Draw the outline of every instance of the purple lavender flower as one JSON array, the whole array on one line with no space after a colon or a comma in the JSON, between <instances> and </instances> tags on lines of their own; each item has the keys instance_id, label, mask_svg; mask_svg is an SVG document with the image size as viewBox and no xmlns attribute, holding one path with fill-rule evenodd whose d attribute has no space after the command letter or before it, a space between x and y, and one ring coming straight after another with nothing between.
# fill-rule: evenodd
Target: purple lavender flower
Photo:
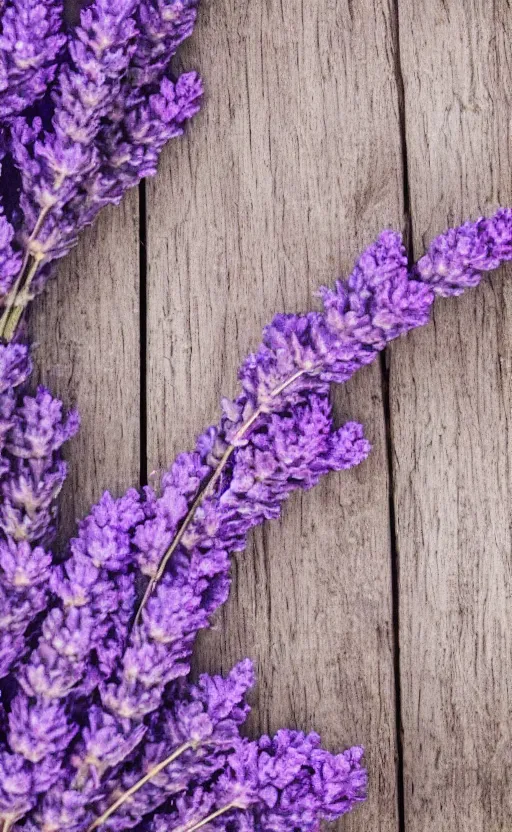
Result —
<instances>
[{"instance_id":1,"label":"purple lavender flower","mask_svg":"<svg viewBox=\"0 0 512 832\"><path fill-rule=\"evenodd\" d=\"M27 347L17 344L3 345L0 341L0 477L5 473L9 464L4 455L5 442L7 435L13 424L13 416L16 404L16 388L26 381L31 371L31 364Z\"/></svg>"},{"instance_id":2,"label":"purple lavender flower","mask_svg":"<svg viewBox=\"0 0 512 832\"><path fill-rule=\"evenodd\" d=\"M245 720L250 708L243 702L247 691L255 682L251 663L247 660L234 667L226 678L202 675L197 685L181 682L167 692L165 705L147 729L140 725L134 738L140 743L140 748L125 772L121 770L108 785L110 791L98 791L98 782L104 771L114 768L133 750L134 742L127 741L119 722L93 708L89 727L84 731L83 738L72 758L73 769L68 775L68 785L63 797L64 778L43 798L34 814L36 822L46 829L66 829L70 832L77 832L93 825L112 804L116 796L137 785L145 775L178 750L183 749L172 761L122 803L112 817L101 821L101 827L119 830L136 826L142 818L171 797L187 790L190 782L207 782L224 771L234 745L239 741L238 729ZM72 818L66 810L67 802L74 807Z\"/></svg>"},{"instance_id":3,"label":"purple lavender flower","mask_svg":"<svg viewBox=\"0 0 512 832\"><path fill-rule=\"evenodd\" d=\"M14 280L20 269L22 260L21 253L13 249L13 242L15 231L4 215L0 212L0 298L8 292L12 287Z\"/></svg>"},{"instance_id":4,"label":"purple lavender flower","mask_svg":"<svg viewBox=\"0 0 512 832\"><path fill-rule=\"evenodd\" d=\"M22 112L44 94L56 71L58 56L66 40L61 30L63 22L63 4L58 0L12 0L12 3L2 10L2 30L0 36L0 118L3 122Z\"/></svg>"},{"instance_id":5,"label":"purple lavender flower","mask_svg":"<svg viewBox=\"0 0 512 832\"><path fill-rule=\"evenodd\" d=\"M140 96L130 109L126 109L123 121L105 128L99 136L100 162L96 179L91 185L85 202L77 219L77 228L91 223L103 205L112 203L117 204L128 189L136 185L144 178L155 174L160 153L164 145L171 139L183 134L184 124L198 111L203 91L201 80L195 72L182 74L175 83L165 76L156 89L149 89L145 97Z\"/></svg>"},{"instance_id":6,"label":"purple lavender flower","mask_svg":"<svg viewBox=\"0 0 512 832\"><path fill-rule=\"evenodd\" d=\"M314 396L308 403L291 411L264 419L251 438L251 443L237 452L229 481L220 497L213 496L202 504L188 528L168 574L164 576L143 612L140 626L136 627L119 671L119 679L104 688L102 696L105 707L115 713L138 721L158 707L164 686L175 678L188 673L188 661L197 632L208 625L211 614L226 599L229 589L229 553L244 549L249 529L267 519L279 516L281 504L295 488L310 488L327 472L349 467L362 461L369 452L369 445L363 438L360 426L350 423L339 431L333 430L331 411L327 399ZM174 484L172 468L162 496L155 504L155 514L135 530L134 541L140 548L139 564L145 573L155 575L162 552L154 543L169 544L188 508L187 501ZM205 467L198 456L201 474Z\"/></svg>"},{"instance_id":7,"label":"purple lavender flower","mask_svg":"<svg viewBox=\"0 0 512 832\"><path fill-rule=\"evenodd\" d=\"M56 514L56 500L66 473L66 467L60 456L61 445L76 432L78 421L75 412L63 417L61 403L41 387L34 397L17 395L16 388L26 381L30 372L30 363L27 349L20 345L9 344L0 348L0 594L2 610L0 617L0 679L6 675L15 661L20 661L26 650L25 633L32 621L47 606L52 557L46 548L52 539Z\"/></svg>"},{"instance_id":8,"label":"purple lavender flower","mask_svg":"<svg viewBox=\"0 0 512 832\"><path fill-rule=\"evenodd\" d=\"M306 735L301 732L280 730L273 739L263 735L256 743L239 739L220 777L180 795L174 802L174 810L156 816L151 828L153 832L163 832L164 828L179 832L192 832L206 824L217 822L221 829L229 821L245 820L248 827L275 832L286 832L299 828L305 832L317 832L321 820L336 820L364 799L366 795L367 775L361 764L363 749L355 747L339 755L332 755L320 748L320 737L315 734Z\"/></svg>"},{"instance_id":9,"label":"purple lavender flower","mask_svg":"<svg viewBox=\"0 0 512 832\"><path fill-rule=\"evenodd\" d=\"M198 0L144 0L139 5L137 12L137 26L139 34L130 72L134 77L137 87L149 86L159 81L166 74L169 64L169 58L175 54L178 48L192 33L197 14Z\"/></svg>"},{"instance_id":10,"label":"purple lavender flower","mask_svg":"<svg viewBox=\"0 0 512 832\"><path fill-rule=\"evenodd\" d=\"M47 542L51 539L54 530L55 502L66 476L67 467L60 457L60 450L63 444L76 433L79 423L77 414L73 411L64 418L62 411L62 403L54 398L45 388L39 387L35 397L25 396L12 415L11 426L5 437L4 452L7 467L0 481L2 500L0 507L0 530L14 541Z\"/></svg>"},{"instance_id":11,"label":"purple lavender flower","mask_svg":"<svg viewBox=\"0 0 512 832\"><path fill-rule=\"evenodd\" d=\"M18 772L15 778L0 786L0 816L16 821L33 807L39 794L48 790L61 776L64 753L76 731L72 710L76 700L92 693L99 682L110 675L113 663L124 650L135 598L134 556L129 543L133 527L144 518L138 493L132 490L116 501L106 494L79 528L79 535L71 544L69 558L59 567L54 566L44 588L47 595L50 588L61 604L50 609L43 623L38 645L17 673L19 689L11 704L7 737L10 753L4 752L0 766ZM140 736L133 732L132 741L140 741ZM10 565L11 575L17 571Z\"/></svg>"},{"instance_id":12,"label":"purple lavender flower","mask_svg":"<svg viewBox=\"0 0 512 832\"><path fill-rule=\"evenodd\" d=\"M500 208L492 218L480 218L475 222L467 222L458 228L450 229L432 241L426 253L418 262L414 271L416 277L432 287L436 294L443 296L459 295L467 288L478 285L482 277L482 273L495 269L503 263L512 259L512 209Z\"/></svg>"},{"instance_id":13,"label":"purple lavender flower","mask_svg":"<svg viewBox=\"0 0 512 832\"><path fill-rule=\"evenodd\" d=\"M80 190L95 172L99 160L95 141L102 119L108 115L119 90L121 78L126 71L133 51L136 32L133 14L136 0L121 0L114 5L106 0L96 0L93 4L81 12L81 24L69 40L70 63L62 66L53 96L54 108L51 133L44 131L41 120L34 120L30 129L26 119L19 119L13 134L13 155L21 173L23 189L21 201L24 217L26 239L24 247L30 257L41 262L63 255L75 241L76 231L65 211L70 202L80 198ZM28 144L22 140L30 136L31 140Z\"/></svg>"}]
</instances>

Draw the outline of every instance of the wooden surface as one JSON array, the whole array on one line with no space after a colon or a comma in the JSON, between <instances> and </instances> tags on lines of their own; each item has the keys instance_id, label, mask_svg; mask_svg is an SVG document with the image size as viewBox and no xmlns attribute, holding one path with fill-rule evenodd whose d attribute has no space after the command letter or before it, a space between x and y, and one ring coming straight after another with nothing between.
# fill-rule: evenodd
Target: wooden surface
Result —
<instances>
[{"instance_id":1,"label":"wooden surface","mask_svg":"<svg viewBox=\"0 0 512 832\"><path fill-rule=\"evenodd\" d=\"M164 154L158 177L147 185L140 205L135 193L86 236L32 316L42 379L82 412L83 428L69 449L73 475L64 496L65 530L107 486L117 493L133 483L156 478L179 450L190 447L197 431L216 418L219 394L233 394L238 361L257 343L261 327L275 311L309 308L316 287L347 271L360 250L386 225L409 233L415 256L447 225L512 202L510 147L512 11L506 1L474 0L322 0L318 3L203 0L198 28L182 56L185 67L200 66L208 89L204 108L185 139L172 143ZM338 415L363 420L374 447L372 457L356 471L334 476L288 504L283 519L256 532L247 551L235 561L232 597L197 650L197 668L224 670L246 654L255 659L259 672L250 732L286 725L319 730L330 749L358 741L368 746L369 802L337 827L352 832L495 832L512 829L512 707L511 516L512 290L504 270L466 297L437 304L432 325L407 337L335 395Z\"/></svg>"},{"instance_id":2,"label":"wooden surface","mask_svg":"<svg viewBox=\"0 0 512 832\"><path fill-rule=\"evenodd\" d=\"M511 501L512 421L512 271L509 267L461 299L437 304L433 325L391 348L391 413L397 541L400 570L400 671L404 741L405 828L411 832L486 832L512 829L512 578ZM426 242L448 223L493 210L497 203L512 205L511 84L510 39L512 12L508 3L432 1L426 4L404 4L400 17L400 41L404 87L414 253L420 255Z\"/></svg>"}]
</instances>

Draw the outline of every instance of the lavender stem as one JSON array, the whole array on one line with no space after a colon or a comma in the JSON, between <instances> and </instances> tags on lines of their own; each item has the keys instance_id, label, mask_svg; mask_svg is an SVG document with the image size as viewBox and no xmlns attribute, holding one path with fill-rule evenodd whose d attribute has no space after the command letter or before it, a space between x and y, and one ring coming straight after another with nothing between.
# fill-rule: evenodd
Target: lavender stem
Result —
<instances>
[{"instance_id":1,"label":"lavender stem","mask_svg":"<svg viewBox=\"0 0 512 832\"><path fill-rule=\"evenodd\" d=\"M233 452L237 447L236 443L242 439L264 411L264 407L259 406L247 421L241 426L236 435L233 443L228 446L221 459L213 475L204 488L196 497L191 507L173 541L163 556L155 575L150 579L136 614L134 625L138 623L143 609L158 582L164 573L167 565L194 516L197 509L206 497L211 494ZM296 380L303 376L305 371L301 369L277 386L270 394L271 399L277 397Z\"/></svg>"},{"instance_id":2,"label":"lavender stem","mask_svg":"<svg viewBox=\"0 0 512 832\"><path fill-rule=\"evenodd\" d=\"M31 252L31 248L42 228L46 219L54 204L48 204L41 210L27 242L19 275L6 300L6 307L0 321L0 337L4 337L8 342L12 339L24 309L30 300L27 295L22 304L17 304L22 292L27 292L43 259L41 254ZM63 184L66 178L65 174L61 173L55 178L54 189L58 190ZM31 264L27 271L31 259Z\"/></svg>"},{"instance_id":3,"label":"lavender stem","mask_svg":"<svg viewBox=\"0 0 512 832\"><path fill-rule=\"evenodd\" d=\"M42 257L33 257L24 282L23 279L25 268L21 271L20 276L14 287L15 290L12 299L8 304L0 322L0 336L4 338L9 343L14 336L19 321L30 299L27 293L41 263ZM25 297L21 303L17 302L22 297L22 293L25 293Z\"/></svg>"},{"instance_id":4,"label":"lavender stem","mask_svg":"<svg viewBox=\"0 0 512 832\"><path fill-rule=\"evenodd\" d=\"M208 816L202 820L192 826L182 827L182 829L175 830L175 832L194 832L199 829L203 827L207 824L211 822L232 809L240 808L235 802L231 802L212 813Z\"/></svg>"},{"instance_id":5,"label":"lavender stem","mask_svg":"<svg viewBox=\"0 0 512 832\"><path fill-rule=\"evenodd\" d=\"M153 778L174 761L186 751L197 748L197 743L193 742L187 742L180 746L170 755L165 759L156 765L142 778L138 781L125 792L100 816L88 827L87 832L92 832L108 819L119 808L132 796Z\"/></svg>"}]
</instances>

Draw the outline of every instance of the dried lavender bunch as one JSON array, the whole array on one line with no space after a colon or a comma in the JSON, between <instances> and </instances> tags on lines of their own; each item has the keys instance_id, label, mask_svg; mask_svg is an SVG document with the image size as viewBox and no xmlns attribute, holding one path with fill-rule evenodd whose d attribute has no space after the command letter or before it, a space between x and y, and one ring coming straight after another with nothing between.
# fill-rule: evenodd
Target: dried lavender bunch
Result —
<instances>
[{"instance_id":1,"label":"dried lavender bunch","mask_svg":"<svg viewBox=\"0 0 512 832\"><path fill-rule=\"evenodd\" d=\"M197 112L203 86L195 73L186 73L176 80L169 75L169 64L180 43L193 31L196 2L177 0L123 0L114 4L106 0L95 0L82 11L80 25L67 35L67 50L57 66L40 55L45 68L32 83L41 95L40 86L46 78L46 89L36 112L25 112L7 123L3 142L5 162L12 181L19 180L19 196L12 202L13 183L9 181L9 219L15 233L16 253L22 253L18 269L3 273L0 282L0 337L12 339L23 311L35 293L41 290L51 273L50 263L68 252L76 242L79 231L94 220L101 207L109 203L118 203L127 189L155 171L159 153L167 140L182 133L184 123ZM20 49L31 49L27 27L19 29ZM59 50L63 38L48 39L47 55ZM44 16L49 28L55 18L49 7Z\"/></svg>"},{"instance_id":2,"label":"dried lavender bunch","mask_svg":"<svg viewBox=\"0 0 512 832\"><path fill-rule=\"evenodd\" d=\"M349 438L326 424L328 382L346 380L356 369L372 360L391 338L427 321L435 294L454 295L479 281L481 272L512 258L512 211L502 210L489 220L480 220L440 236L417 265L408 271L400 238L387 231L363 254L347 283L338 283L334 290L323 290L324 312L298 316L279 316L266 331L262 347L241 366L242 393L235 402L224 402L223 420L200 438L195 452L179 458L165 479L161 497L147 491L141 506L143 518L129 530L130 554L152 578L127 651L112 649L111 675L99 684L80 737L74 738L60 762L58 778L28 819L50 830L59 828L65 813L78 806L76 829L147 823L157 808L170 828L191 830L210 823L224 829L226 821L238 828L289 828L294 825L290 794L306 817L311 808L311 829L316 829L319 816L335 817L354 804L355 796L344 798L334 784L353 771L357 783L362 783L357 749L334 762L319 753L298 774L299 778L276 788L274 805L265 805L266 797L257 798L260 781L244 773L246 756L255 761L266 747L235 742L221 776L196 784L169 798L168 768L191 750L171 737L165 739L159 762L152 753L154 729L169 707L165 692L173 697L173 678L185 673L194 635L225 597L228 583L228 553L242 546L249 527L277 513L282 496L298 485L311 485L319 475L314 460L340 468L342 459L352 458L361 433ZM84 736L89 748L102 749L101 755L84 755ZM45 649L39 651L40 672L45 676ZM307 468L303 449L316 448ZM124 763L111 747L124 748ZM106 731L115 741L101 745ZM302 451L290 459L289 449ZM87 778L83 779L83 767L87 759ZM24 781L16 780L19 795ZM63 719L60 731L70 727Z\"/></svg>"}]
</instances>

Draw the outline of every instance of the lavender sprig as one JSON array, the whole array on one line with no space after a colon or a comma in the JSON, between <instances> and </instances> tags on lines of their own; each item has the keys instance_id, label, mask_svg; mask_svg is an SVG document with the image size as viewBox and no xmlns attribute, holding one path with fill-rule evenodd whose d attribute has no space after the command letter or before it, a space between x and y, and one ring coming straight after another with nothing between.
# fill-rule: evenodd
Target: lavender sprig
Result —
<instances>
[{"instance_id":1,"label":"lavender sprig","mask_svg":"<svg viewBox=\"0 0 512 832\"><path fill-rule=\"evenodd\" d=\"M140 726L137 733L141 746L127 770L118 772L119 781L113 790L111 782L98 789L98 772L118 765L130 751L115 719L94 710L93 727L85 732L84 740L73 755L73 776L62 796L63 783L46 795L35 815L36 822L47 828L64 828L70 831L107 825L119 829L133 827L148 813L172 796L187 790L190 781L205 782L223 771L238 737L238 730L250 710L243 699L255 680L251 663L247 660L235 667L226 678L201 676L197 686L180 680L166 694L166 703L148 728ZM74 807L73 818L66 813L67 802ZM91 759L97 761L94 768L90 763Z\"/></svg>"},{"instance_id":2,"label":"lavender sprig","mask_svg":"<svg viewBox=\"0 0 512 832\"><path fill-rule=\"evenodd\" d=\"M94 142L102 118L108 114L119 89L120 79L126 70L134 44L136 31L132 15L136 0L121 0L113 6L108 0L95 0L94 4L81 12L81 23L68 42L71 63L62 66L53 96L54 108L51 132L44 130L42 120L36 117L30 126L26 118L19 117L12 130L12 155L21 175L22 189L20 204L24 217L22 240L24 257L22 269L7 298L3 317L0 321L0 333L9 339L16 326L20 311L29 299L28 294L41 265L67 253L76 240L75 222L70 212L70 201L80 198L80 192L87 179L95 174L98 153ZM17 301L17 307L8 323L11 309ZM15 299L21 291L26 297Z\"/></svg>"},{"instance_id":3,"label":"lavender sprig","mask_svg":"<svg viewBox=\"0 0 512 832\"><path fill-rule=\"evenodd\" d=\"M278 315L264 333L263 343L256 354L249 356L239 373L243 393L234 401L224 403L225 417L220 426L210 429L217 447L222 449L215 460L215 472L197 498L190 512L163 557L155 574L149 584L142 603L143 608L177 548L181 545L199 507L213 492L232 456L264 414L281 411L285 403L292 406L308 391L322 389L326 382L344 383L361 367L370 363L390 341L413 328L428 323L431 306L436 295L456 295L480 282L482 271L487 271L512 258L512 209L501 209L491 218L469 222L438 237L431 244L427 253L409 274L406 253L399 234L384 232L360 258L353 273L346 282L338 282L334 290L324 288L320 292L325 312L302 315Z\"/></svg>"},{"instance_id":4,"label":"lavender sprig","mask_svg":"<svg viewBox=\"0 0 512 832\"><path fill-rule=\"evenodd\" d=\"M363 748L355 747L335 756L320 748L320 737L314 733L307 735L299 731L280 730L274 738L264 736L254 742L241 740L237 743L222 774L209 790L199 787L180 797L174 802L174 811L157 815L151 827L152 832L163 832L164 828L179 832L193 832L207 825L215 829L224 829L226 824L244 820L250 828L272 832L287 832L299 828L305 832L317 832L320 820L336 820L366 798L367 774L360 764L363 754Z\"/></svg>"},{"instance_id":5,"label":"lavender sprig","mask_svg":"<svg viewBox=\"0 0 512 832\"><path fill-rule=\"evenodd\" d=\"M160 81L167 71L169 64L169 57L174 55L179 47L192 33L196 19L198 0L144 0L138 5L137 16L137 26L139 34L136 49L131 60L130 74L139 88L148 86Z\"/></svg>"}]
</instances>

